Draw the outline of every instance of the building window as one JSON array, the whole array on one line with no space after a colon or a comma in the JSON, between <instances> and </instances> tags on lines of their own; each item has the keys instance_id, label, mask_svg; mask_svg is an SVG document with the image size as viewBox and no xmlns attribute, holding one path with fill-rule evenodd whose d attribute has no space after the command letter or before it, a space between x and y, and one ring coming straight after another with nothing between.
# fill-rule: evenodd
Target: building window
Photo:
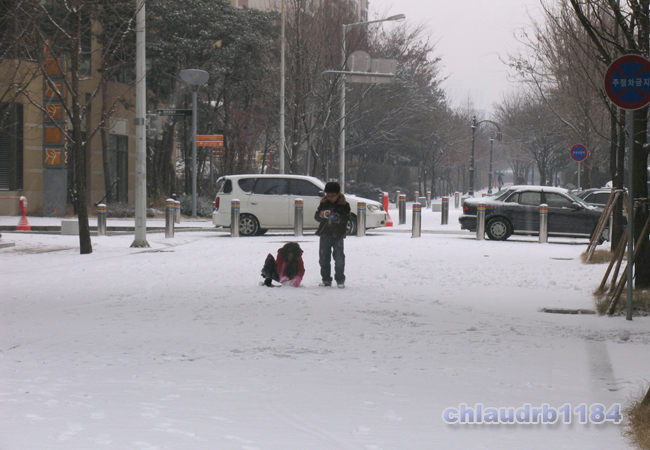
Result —
<instances>
[{"instance_id":1,"label":"building window","mask_svg":"<svg viewBox=\"0 0 650 450\"><path fill-rule=\"evenodd\" d=\"M23 105L19 103L0 103L0 190L9 190L14 191L23 189Z\"/></svg>"},{"instance_id":2,"label":"building window","mask_svg":"<svg viewBox=\"0 0 650 450\"><path fill-rule=\"evenodd\" d=\"M110 168L113 182L117 181L114 188L114 195L116 201L124 203L128 202L128 136L124 135L113 135L110 135Z\"/></svg>"}]
</instances>

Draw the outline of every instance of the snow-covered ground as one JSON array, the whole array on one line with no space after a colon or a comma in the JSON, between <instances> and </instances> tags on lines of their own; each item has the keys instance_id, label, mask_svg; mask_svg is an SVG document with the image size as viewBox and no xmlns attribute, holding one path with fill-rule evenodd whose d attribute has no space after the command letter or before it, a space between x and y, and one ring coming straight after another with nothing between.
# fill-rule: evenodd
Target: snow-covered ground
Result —
<instances>
[{"instance_id":1,"label":"snow-covered ground","mask_svg":"<svg viewBox=\"0 0 650 450\"><path fill-rule=\"evenodd\" d=\"M541 308L594 308L592 293L604 275L605 265L583 265L579 259L587 240L555 239L540 245L535 239L514 237L505 242L478 241L458 228L457 211L452 209L448 226L439 225L440 213L423 212L423 237L411 238L409 223L345 240L347 289L319 288L318 238L311 233L297 239L285 232L252 238L234 238L214 228L176 233L175 238L165 239L163 233L148 233L149 249L130 248L133 234L93 237L93 254L79 255L77 236L3 232L1 243L15 243L14 247L0 249L0 450L114 449L119 450L363 450L480 449L625 449L620 424L580 424L576 413L569 424L445 424L444 410L479 404L493 408L553 407L602 404L608 409L642 390L650 375L650 319L542 313ZM260 287L263 258L293 239L305 249L306 276L300 289ZM17 218L1 218L0 223L13 223ZM397 210L389 210L396 223Z\"/></svg>"}]
</instances>

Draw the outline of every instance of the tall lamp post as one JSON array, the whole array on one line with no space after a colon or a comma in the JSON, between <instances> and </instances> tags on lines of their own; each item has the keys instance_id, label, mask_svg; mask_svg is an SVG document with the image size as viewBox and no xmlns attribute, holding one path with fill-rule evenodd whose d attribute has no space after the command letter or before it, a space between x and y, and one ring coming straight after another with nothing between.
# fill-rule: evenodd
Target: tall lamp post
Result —
<instances>
[{"instance_id":1,"label":"tall lamp post","mask_svg":"<svg viewBox=\"0 0 650 450\"><path fill-rule=\"evenodd\" d=\"M474 197L475 166L475 132L479 125L483 123L489 123L497 128L497 140L500 141L502 140L502 136L500 128L498 124L490 120L485 119L478 122L476 120L476 116L473 116L471 130L472 128L472 140L471 155L469 171L469 190L468 195ZM491 178L491 171L492 173L491 161L490 163L490 180ZM491 190L491 184L490 187Z\"/></svg>"},{"instance_id":2,"label":"tall lamp post","mask_svg":"<svg viewBox=\"0 0 650 450\"><path fill-rule=\"evenodd\" d=\"M340 124L339 179L342 191L345 192L345 138L346 92L346 78L343 74L340 87ZM368 24L390 21L399 21L404 20L406 16L403 14L399 14L382 19L346 24L342 24L342 60L341 64L342 70L345 70L346 58L346 33L352 28L359 26L370 25Z\"/></svg>"},{"instance_id":3,"label":"tall lamp post","mask_svg":"<svg viewBox=\"0 0 650 450\"><path fill-rule=\"evenodd\" d=\"M490 155L489 170L488 179L489 177L488 194L492 194L493 176L493 146L494 138L492 135L490 138Z\"/></svg>"},{"instance_id":4,"label":"tall lamp post","mask_svg":"<svg viewBox=\"0 0 650 450\"><path fill-rule=\"evenodd\" d=\"M136 139L135 212L135 236L131 247L149 247L146 237L146 60L145 22L146 18L145 7L145 0L138 0L136 18L136 112L135 123Z\"/></svg>"},{"instance_id":5,"label":"tall lamp post","mask_svg":"<svg viewBox=\"0 0 650 450\"><path fill-rule=\"evenodd\" d=\"M280 167L279 170L281 174L285 174L285 148L286 144L285 133L285 1L282 0L281 7L281 71L280 94L280 148L279 163Z\"/></svg>"},{"instance_id":6,"label":"tall lamp post","mask_svg":"<svg viewBox=\"0 0 650 450\"><path fill-rule=\"evenodd\" d=\"M197 126L197 94L198 88L209 80L209 74L203 70L193 69L187 69L180 72L180 78L189 85L195 87L192 91L192 100L193 104L192 113L192 206L191 217L196 219L197 215L196 211L197 197L197 150L196 146Z\"/></svg>"}]
</instances>

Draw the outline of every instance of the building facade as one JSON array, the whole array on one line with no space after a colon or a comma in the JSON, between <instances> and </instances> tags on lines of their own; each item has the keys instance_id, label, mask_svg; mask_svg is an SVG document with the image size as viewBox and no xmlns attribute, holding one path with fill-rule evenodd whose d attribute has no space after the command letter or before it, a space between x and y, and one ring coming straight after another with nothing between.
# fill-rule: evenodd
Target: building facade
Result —
<instances>
[{"instance_id":1,"label":"building facade","mask_svg":"<svg viewBox=\"0 0 650 450\"><path fill-rule=\"evenodd\" d=\"M45 64L45 76L36 62L8 58L0 63L0 92L5 93L5 101L0 103L0 215L19 215L19 197L27 197L27 214L37 216L61 217L72 213L75 194L66 133L72 127L60 97L54 93L54 88L68 98L63 70L67 70L65 61L48 60ZM134 109L124 106L135 104L134 91L132 84L112 81L107 84L106 95L91 96L97 92L100 79L93 67L99 67L99 61L92 61L88 67L89 74L81 83L80 89L87 100L92 99L83 121L82 134L90 139L86 145L87 187L91 204L100 201L106 194L101 134L99 130L103 100L109 102L115 111L108 126L109 162L114 200L133 205L135 185L135 148ZM13 90L16 79L23 88L18 96Z\"/></svg>"}]
</instances>

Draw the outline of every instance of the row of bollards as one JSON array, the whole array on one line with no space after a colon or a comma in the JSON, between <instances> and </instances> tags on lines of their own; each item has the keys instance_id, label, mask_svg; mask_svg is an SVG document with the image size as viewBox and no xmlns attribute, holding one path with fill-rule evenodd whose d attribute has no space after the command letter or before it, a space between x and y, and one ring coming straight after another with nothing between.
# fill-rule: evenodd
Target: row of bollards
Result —
<instances>
[{"instance_id":1,"label":"row of bollards","mask_svg":"<svg viewBox=\"0 0 650 450\"><path fill-rule=\"evenodd\" d=\"M418 202L422 205L426 200L426 208L432 208L432 192L429 190L426 191L426 197L420 197L419 191L415 191L414 196L414 202ZM403 201L406 202L406 195L397 190L395 194L394 201L397 206L398 204L398 211L403 197ZM461 196L460 192L454 192L454 205L455 209L459 209L461 205ZM449 202L449 197L442 197L443 202L446 199L447 202Z\"/></svg>"},{"instance_id":2,"label":"row of bollards","mask_svg":"<svg viewBox=\"0 0 650 450\"><path fill-rule=\"evenodd\" d=\"M548 204L541 204L539 207L539 243L548 243ZM477 240L483 240L485 236L485 222L486 206L484 202L480 202L477 207L477 214L476 237Z\"/></svg>"},{"instance_id":3,"label":"row of bollards","mask_svg":"<svg viewBox=\"0 0 650 450\"><path fill-rule=\"evenodd\" d=\"M299 198L294 201L294 236L302 236L303 232L304 218L303 220L304 206L304 200ZM234 198L231 202L231 222L230 227L231 237L239 237L240 235L239 227L240 215L240 200ZM356 232L357 236L361 237L366 235L366 202L358 202L357 207L357 225ZM172 238L173 236L173 228L172 230Z\"/></svg>"},{"instance_id":4,"label":"row of bollards","mask_svg":"<svg viewBox=\"0 0 650 450\"><path fill-rule=\"evenodd\" d=\"M165 238L174 238L174 226L176 223L180 224L181 212L181 205L179 201L172 199L166 199L165 216ZM97 205L97 236L106 236L107 232L107 205L101 203Z\"/></svg>"},{"instance_id":5,"label":"row of bollards","mask_svg":"<svg viewBox=\"0 0 650 450\"><path fill-rule=\"evenodd\" d=\"M304 203L303 199L296 199L294 205L294 236L303 236L303 223ZM234 198L231 202L231 224L230 229L232 237L239 237L240 205L240 200ZM540 221L539 242L545 244L548 240L548 207L545 203L539 207ZM485 222L486 206L484 202L480 202L477 207L476 239L482 241L485 237ZM421 219L422 203L414 202L412 206L412 237L421 237ZM356 233L358 237L366 236L366 202L357 202L357 226ZM398 202L399 214L399 224L406 224L406 198L405 194L399 194ZM441 206L441 225L448 225L449 209L449 198L443 196ZM166 237L173 237L173 219L169 215L166 221ZM168 211L175 211L172 201L168 201ZM98 219L100 214L98 209Z\"/></svg>"}]
</instances>

